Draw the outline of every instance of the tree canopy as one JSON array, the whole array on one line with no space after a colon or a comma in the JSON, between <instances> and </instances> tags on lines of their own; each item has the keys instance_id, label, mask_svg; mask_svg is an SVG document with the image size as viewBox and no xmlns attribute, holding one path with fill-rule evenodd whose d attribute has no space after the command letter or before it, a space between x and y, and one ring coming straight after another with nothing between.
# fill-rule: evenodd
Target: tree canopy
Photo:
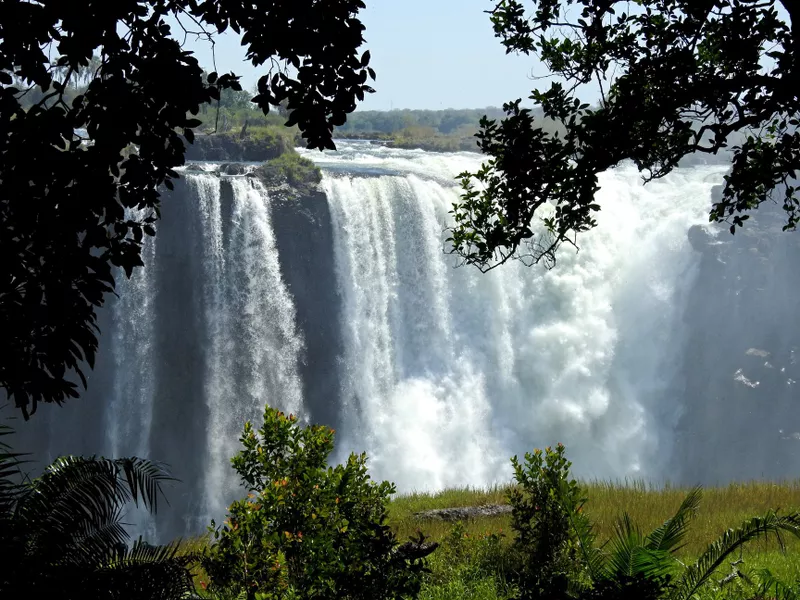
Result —
<instances>
[{"instance_id":1,"label":"tree canopy","mask_svg":"<svg viewBox=\"0 0 800 600\"><path fill-rule=\"evenodd\" d=\"M710 221L729 223L732 234L749 217L745 213L778 195L786 213L786 229L794 229L800 218L800 207L793 179L800 162L800 134L797 129L800 106L800 2L794 0L498 0L489 12L494 31L509 52L523 53L539 59L555 79L547 89L535 89L529 98L543 109L544 116L564 124L564 133L541 130L531 111L522 107L519 99L504 105L504 119L482 119L478 145L489 158L478 172L462 174L463 198L453 209L455 224L450 233L455 252L484 271L513 258L552 264L562 243L576 244L577 235L594 227L599 173L630 159L649 181L669 174L687 154L732 152L732 169L725 177L723 197L710 208ZM593 93L601 97L594 107L579 98Z\"/></svg>"},{"instance_id":2,"label":"tree canopy","mask_svg":"<svg viewBox=\"0 0 800 600\"><path fill-rule=\"evenodd\" d=\"M137 0L103 1L6 0L0 13L0 333L0 386L28 418L42 401L59 403L78 395L78 378L85 387L84 365L92 366L98 345L96 310L114 289L114 267L122 267L128 276L142 261L140 255L144 237L155 233L162 185L171 188L177 175L174 169L184 163L185 142L192 143L201 105L242 90L235 73L205 75L194 55L183 48L188 39L212 40L229 28L240 34L248 61L266 67L253 102L265 112L282 104L289 109L288 125L297 125L311 148L333 148L332 132L371 90L366 81L374 77L368 52L361 53L364 27L358 18L362 0L269 0L257 3L234 0ZM87 84L82 94L67 94L69 83L78 80ZM39 97L34 104L26 99L30 94Z\"/></svg>"}]
</instances>

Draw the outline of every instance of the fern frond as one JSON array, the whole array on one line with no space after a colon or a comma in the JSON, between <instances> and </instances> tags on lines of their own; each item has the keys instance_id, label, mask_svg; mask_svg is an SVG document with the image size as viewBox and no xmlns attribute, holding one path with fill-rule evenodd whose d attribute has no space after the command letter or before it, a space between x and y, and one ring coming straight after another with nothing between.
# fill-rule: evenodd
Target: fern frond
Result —
<instances>
[{"instance_id":1,"label":"fern frond","mask_svg":"<svg viewBox=\"0 0 800 600\"><path fill-rule=\"evenodd\" d=\"M647 536L645 546L649 549L659 551L678 552L683 546L682 542L686 535L692 518L697 512L702 496L702 489L698 486L691 489L674 515L654 530Z\"/></svg>"},{"instance_id":2,"label":"fern frond","mask_svg":"<svg viewBox=\"0 0 800 600\"><path fill-rule=\"evenodd\" d=\"M770 511L762 516L752 518L744 522L740 527L726 531L719 539L712 543L693 565L688 566L674 588L672 600L689 600L709 579L713 573L727 558L731 553L752 540L783 532L800 537L800 513L795 512L785 516L780 516L774 511Z\"/></svg>"}]
</instances>

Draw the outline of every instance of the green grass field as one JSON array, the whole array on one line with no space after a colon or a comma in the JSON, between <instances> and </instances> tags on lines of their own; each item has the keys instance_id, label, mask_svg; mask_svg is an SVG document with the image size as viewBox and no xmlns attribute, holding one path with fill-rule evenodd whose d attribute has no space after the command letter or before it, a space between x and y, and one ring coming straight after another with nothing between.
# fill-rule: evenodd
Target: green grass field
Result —
<instances>
[{"instance_id":1,"label":"green grass field","mask_svg":"<svg viewBox=\"0 0 800 600\"><path fill-rule=\"evenodd\" d=\"M513 539L509 516L476 519L457 524L434 520L415 518L414 513L431 509L506 503L506 487L488 489L452 489L433 494L416 493L396 496L389 506L389 522L401 542L420 531L442 545L430 558L430 573L420 595L421 600L504 600L514 597L515 589L504 580L510 565L504 563L508 547ZM735 527L747 518L761 514L772 508L787 512L800 509L800 481L780 483L754 482L705 489L699 512L693 521L684 547L678 558L684 562L691 561L728 528ZM612 537L615 520L626 511L644 532L648 532L674 513L686 494L686 489L674 487L655 488L636 482L618 483L593 482L584 484L589 500L584 508L592 520L600 543ZM740 567L745 573L766 567L786 583L800 582L800 541L786 537L784 550L776 541L752 543L740 556L744 561ZM701 600L748 600L755 597L747 585L738 580L722 588L713 584L702 593ZM206 537L185 542L185 551L198 551L209 542ZM732 571L727 563L721 567L714 581L719 581Z\"/></svg>"},{"instance_id":2,"label":"green grass field","mask_svg":"<svg viewBox=\"0 0 800 600\"><path fill-rule=\"evenodd\" d=\"M452 552L454 524L447 522L415 519L414 513L429 509L506 503L506 489L498 487L486 490L457 489L433 494L414 494L397 496L390 505L390 522L401 540L420 530L432 539L442 542L442 548L431 556L432 572L421 596L424 600L489 599L510 597L514 591L504 584L501 567L493 573L491 565L477 564L469 554L485 548L480 542L493 534L499 536L501 546L513 540L509 516L482 518L462 523L463 547L457 552ZM785 512L800 509L800 481L780 483L753 482L705 489L701 505L679 557L684 562L692 560L727 529L736 526L746 519L775 508ZM660 524L675 511L686 494L686 489L674 487L654 488L638 482L619 483L591 482L585 484L589 500L584 508L594 524L600 543L612 537L615 520L626 511L645 533ZM740 568L745 572L766 567L785 582L800 581L800 541L786 538L784 550L776 541L752 543L740 556L744 561ZM722 589L712 586L702 595L709 598L750 598L747 587L738 580ZM718 581L731 572L729 564L719 570ZM489 561L502 555L497 552Z\"/></svg>"}]
</instances>

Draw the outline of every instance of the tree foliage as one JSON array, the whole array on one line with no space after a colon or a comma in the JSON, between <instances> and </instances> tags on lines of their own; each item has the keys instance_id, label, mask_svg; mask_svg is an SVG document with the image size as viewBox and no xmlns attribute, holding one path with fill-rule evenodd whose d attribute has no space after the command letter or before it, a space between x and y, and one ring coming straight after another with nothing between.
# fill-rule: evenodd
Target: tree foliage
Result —
<instances>
[{"instance_id":1,"label":"tree foliage","mask_svg":"<svg viewBox=\"0 0 800 600\"><path fill-rule=\"evenodd\" d=\"M139 458L109 459L73 457L60 457L39 477L30 481L24 479L18 456L0 441L0 595L5 598L59 598L70 599L99 598L130 599L149 598L160 599L183 598L193 587L188 567L191 557L178 555L178 545L153 546L140 539L128 547L128 536L121 521L125 504L133 502L155 511L162 482L170 478L160 466ZM0 437L11 431L0 425Z\"/></svg>"},{"instance_id":2,"label":"tree foliage","mask_svg":"<svg viewBox=\"0 0 800 600\"><path fill-rule=\"evenodd\" d=\"M490 158L477 173L462 174L463 197L453 210L455 221L451 237L454 249L464 260L486 270L513 257L552 264L562 243L576 244L576 236L596 226L598 174L624 160L632 161L649 181L666 175L688 154L732 151L732 167L725 179L723 198L711 208L710 220L729 223L732 234L748 217L745 213L771 198L776 187L781 189L787 229L794 229L800 217L800 205L792 179L800 163L800 134L798 128L800 65L800 3L795 0L635 0L496 0L490 14L494 30L508 51L532 55L544 64L555 79L548 89L534 90L530 97L548 117L564 124L564 133L542 131L530 110L522 108L520 99L506 104L503 120L483 119L478 137L481 149ZM600 102L594 108L578 97L589 89L599 90Z\"/></svg>"},{"instance_id":3,"label":"tree foliage","mask_svg":"<svg viewBox=\"0 0 800 600\"><path fill-rule=\"evenodd\" d=\"M578 483L569 477L570 463L566 458L563 444L559 444L555 449L548 448L543 452L538 449L525 455L523 463L516 457L511 458L516 485L509 491L509 503L512 507L512 528L517 534L514 544L516 552L523 556L519 585L521 600L544 598L562 599L569 598L570 584L578 575L579 567L577 538L572 520L580 517L585 499Z\"/></svg>"},{"instance_id":4,"label":"tree foliage","mask_svg":"<svg viewBox=\"0 0 800 600\"><path fill-rule=\"evenodd\" d=\"M298 125L310 148L333 148L332 131L371 89L366 82L374 77L368 52L361 54L364 27L357 17L364 5L361 0L272 0L256 3L237 0L134 0L111 2L7 0L0 14L0 330L4 333L0 356L0 386L28 418L40 402L59 402L78 396L78 378L85 387L84 366L92 367L97 349L96 310L114 289L114 267L122 267L128 277L141 262L143 237L155 234L161 187L171 188L184 159L185 141L193 142L199 108L222 97L236 104L240 87L236 74L204 74L196 58L182 47L189 36L208 40L229 28L241 34L248 61L271 67L259 80L254 103L265 112L282 103L289 109L288 125ZM86 83L82 94L67 93L77 79ZM41 94L34 105L26 100L29 94Z\"/></svg>"},{"instance_id":5,"label":"tree foliage","mask_svg":"<svg viewBox=\"0 0 800 600\"><path fill-rule=\"evenodd\" d=\"M395 492L390 482L372 482L367 472L365 455L351 454L345 464L329 468L326 463L333 448L333 430L323 426L299 426L296 417L266 407L263 426L256 432L248 422L241 437L243 448L231 461L250 495L230 505L228 517L222 527L212 529L215 542L201 564L211 579L209 591L241 593L248 598L300 598L385 599L415 597L420 587L426 549L413 544L399 545L386 522L388 497Z\"/></svg>"}]
</instances>

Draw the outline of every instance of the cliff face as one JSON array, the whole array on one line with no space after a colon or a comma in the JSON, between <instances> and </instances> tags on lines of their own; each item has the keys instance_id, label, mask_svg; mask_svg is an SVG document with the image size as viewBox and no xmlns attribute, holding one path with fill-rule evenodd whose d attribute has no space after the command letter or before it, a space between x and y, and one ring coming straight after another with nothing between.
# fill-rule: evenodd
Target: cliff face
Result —
<instances>
[{"instance_id":1,"label":"cliff face","mask_svg":"<svg viewBox=\"0 0 800 600\"><path fill-rule=\"evenodd\" d=\"M305 344L305 356L300 368L304 385L305 400L314 422L326 424L335 428L339 427L339 401L338 394L340 387L338 364L342 350L342 344L339 323L341 300L337 286L332 223L326 196L319 190L297 196L293 188L285 185L281 187L272 187L270 193L273 225L280 257L282 275L295 301L298 328L302 331Z\"/></svg>"},{"instance_id":2,"label":"cliff face","mask_svg":"<svg viewBox=\"0 0 800 600\"><path fill-rule=\"evenodd\" d=\"M685 310L684 321L690 332L684 355L683 377L676 392L683 397L685 408L675 452L676 465L682 481L713 483L732 479L789 477L795 474L800 454L800 411L797 401L800 378L800 329L797 318L800 301L795 292L800 288L800 271L796 268L800 254L800 235L780 230L784 223L781 207L765 204L752 214L750 221L732 237L723 227L712 236L697 226L689 231L690 243L701 256L699 272ZM715 200L721 195L721 187L714 190Z\"/></svg>"},{"instance_id":3,"label":"cliff face","mask_svg":"<svg viewBox=\"0 0 800 600\"><path fill-rule=\"evenodd\" d=\"M293 145L289 143L285 137L281 136L266 135L259 137L227 133L222 134L197 135L192 144L186 144L185 159L190 161L249 162L261 162L273 159L292 149Z\"/></svg>"}]
</instances>

